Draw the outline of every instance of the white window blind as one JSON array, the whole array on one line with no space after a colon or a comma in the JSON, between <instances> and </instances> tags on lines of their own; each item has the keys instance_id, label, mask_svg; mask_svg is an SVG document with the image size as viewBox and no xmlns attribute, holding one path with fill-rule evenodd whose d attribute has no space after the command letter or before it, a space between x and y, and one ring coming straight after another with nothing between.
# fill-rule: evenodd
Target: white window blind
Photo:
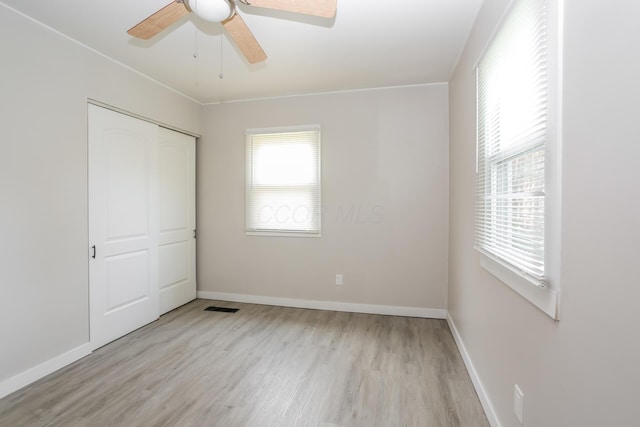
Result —
<instances>
[{"instance_id":1,"label":"white window blind","mask_svg":"<svg viewBox=\"0 0 640 427\"><path fill-rule=\"evenodd\" d=\"M246 232L251 233L283 233L313 235L320 235L320 128L314 127L266 130L250 130L246 132L247 155L246 203Z\"/></svg>"},{"instance_id":2,"label":"white window blind","mask_svg":"<svg viewBox=\"0 0 640 427\"><path fill-rule=\"evenodd\" d=\"M545 282L545 154L548 141L549 80L548 76L547 13L545 0L516 0L477 67L478 115L476 245L482 251L540 282Z\"/></svg>"}]
</instances>

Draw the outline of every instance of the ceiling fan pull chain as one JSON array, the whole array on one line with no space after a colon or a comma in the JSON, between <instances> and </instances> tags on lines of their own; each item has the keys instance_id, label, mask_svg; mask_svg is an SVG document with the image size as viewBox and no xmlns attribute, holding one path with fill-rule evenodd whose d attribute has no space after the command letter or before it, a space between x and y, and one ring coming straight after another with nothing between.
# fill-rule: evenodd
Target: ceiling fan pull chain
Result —
<instances>
[{"instance_id":1,"label":"ceiling fan pull chain","mask_svg":"<svg viewBox=\"0 0 640 427\"><path fill-rule=\"evenodd\" d=\"M220 35L220 66L219 79L223 79L224 78L223 69L223 44L224 30L223 30Z\"/></svg>"},{"instance_id":2,"label":"ceiling fan pull chain","mask_svg":"<svg viewBox=\"0 0 640 427\"><path fill-rule=\"evenodd\" d=\"M194 51L193 55L194 59L198 59L199 55L198 42L198 30L196 27L195 31L194 42ZM195 8L195 12L197 15L198 7L198 0L194 0Z\"/></svg>"},{"instance_id":3,"label":"ceiling fan pull chain","mask_svg":"<svg viewBox=\"0 0 640 427\"><path fill-rule=\"evenodd\" d=\"M198 31L196 28L194 36L194 48L193 57L194 59L198 59L199 55L199 51L198 42L199 38L198 37Z\"/></svg>"}]
</instances>

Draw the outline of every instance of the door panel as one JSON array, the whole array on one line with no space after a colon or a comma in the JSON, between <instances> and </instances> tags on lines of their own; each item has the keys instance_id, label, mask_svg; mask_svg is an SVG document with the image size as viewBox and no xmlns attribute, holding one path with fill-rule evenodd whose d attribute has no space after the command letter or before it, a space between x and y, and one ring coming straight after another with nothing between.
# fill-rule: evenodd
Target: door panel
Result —
<instances>
[{"instance_id":1,"label":"door panel","mask_svg":"<svg viewBox=\"0 0 640 427\"><path fill-rule=\"evenodd\" d=\"M144 237L149 234L148 223L150 209L148 205L149 182L148 147L147 141L140 139L138 135L125 132L118 129L105 129L103 136L105 144L106 158L104 163L107 195L107 239L111 242L127 238Z\"/></svg>"},{"instance_id":2,"label":"door panel","mask_svg":"<svg viewBox=\"0 0 640 427\"><path fill-rule=\"evenodd\" d=\"M162 281L160 285L161 290L179 283L181 283L189 279L189 246L188 242L181 241L176 243L170 243L160 246L159 256L162 275Z\"/></svg>"},{"instance_id":3,"label":"door panel","mask_svg":"<svg viewBox=\"0 0 640 427\"><path fill-rule=\"evenodd\" d=\"M114 311L138 302L149 297L149 289L150 285L147 264L148 266L149 251L137 251L109 257L105 257L106 265L106 273L107 302L105 314L110 314Z\"/></svg>"},{"instance_id":4,"label":"door panel","mask_svg":"<svg viewBox=\"0 0 640 427\"><path fill-rule=\"evenodd\" d=\"M189 227L191 210L189 204L190 183L189 174L192 170L191 163L190 141L192 138L186 137L185 141L182 135L165 129L161 129L160 156L160 198L161 202L160 217L160 227L163 232L178 231L184 231Z\"/></svg>"},{"instance_id":5,"label":"door panel","mask_svg":"<svg viewBox=\"0 0 640 427\"><path fill-rule=\"evenodd\" d=\"M89 105L89 236L91 245L95 245L95 258L90 258L90 324L91 342L94 349L122 336L154 320L158 317L158 155L158 126L96 106Z\"/></svg>"},{"instance_id":6,"label":"door panel","mask_svg":"<svg viewBox=\"0 0 640 427\"><path fill-rule=\"evenodd\" d=\"M160 313L163 314L196 298L196 267L195 260L196 242L194 236L195 220L195 138L160 127L159 132L160 145L159 152L160 176L159 201L160 228L159 243L160 268L159 272L160 304Z\"/></svg>"}]
</instances>

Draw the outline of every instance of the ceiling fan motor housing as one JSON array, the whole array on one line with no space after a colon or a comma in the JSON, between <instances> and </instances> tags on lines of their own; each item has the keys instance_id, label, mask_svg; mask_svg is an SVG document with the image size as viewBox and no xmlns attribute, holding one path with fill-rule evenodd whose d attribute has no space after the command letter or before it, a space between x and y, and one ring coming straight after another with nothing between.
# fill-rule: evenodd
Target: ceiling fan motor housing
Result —
<instances>
[{"instance_id":1,"label":"ceiling fan motor housing","mask_svg":"<svg viewBox=\"0 0 640 427\"><path fill-rule=\"evenodd\" d=\"M188 6L199 18L211 22L221 22L232 16L234 8L232 3L228 0L187 0Z\"/></svg>"}]
</instances>

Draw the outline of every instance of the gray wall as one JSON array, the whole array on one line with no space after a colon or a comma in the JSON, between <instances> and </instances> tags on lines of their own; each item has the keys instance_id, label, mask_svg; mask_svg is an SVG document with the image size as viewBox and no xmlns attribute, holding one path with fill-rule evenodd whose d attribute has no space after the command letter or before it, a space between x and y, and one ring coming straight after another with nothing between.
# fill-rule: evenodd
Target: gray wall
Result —
<instances>
[{"instance_id":1,"label":"gray wall","mask_svg":"<svg viewBox=\"0 0 640 427\"><path fill-rule=\"evenodd\" d=\"M513 386L518 382L525 395L525 425L545 427L564 426L626 426L638 424L637 401L640 384L640 341L638 337L640 289L638 285L640 250L640 172L637 163L640 158L640 123L637 104L640 93L640 58L638 54L640 3L631 1L566 0L564 48L564 91L562 147L562 181L561 320L556 323L480 267L477 253L473 251L475 130L475 91L472 67L507 4L508 0L486 0L461 60L450 82L450 224L449 311L503 427L520 426L513 412Z\"/></svg>"},{"instance_id":2,"label":"gray wall","mask_svg":"<svg viewBox=\"0 0 640 427\"><path fill-rule=\"evenodd\" d=\"M202 119L204 136L198 146L198 290L288 298L438 309L446 309L447 286L448 204L448 92L446 83L427 86L320 95L214 105L204 109ZM318 123L322 126L322 199L323 211L322 238L302 238L246 236L244 231L245 129ZM335 287L335 273L344 274L344 286Z\"/></svg>"},{"instance_id":3,"label":"gray wall","mask_svg":"<svg viewBox=\"0 0 640 427\"><path fill-rule=\"evenodd\" d=\"M183 129L199 132L198 105L0 6L0 51L2 58L0 69L0 127L2 134L0 142L0 192L2 203L0 214L0 360L0 382L89 341L88 304L87 167L87 98L92 98Z\"/></svg>"}]
</instances>

